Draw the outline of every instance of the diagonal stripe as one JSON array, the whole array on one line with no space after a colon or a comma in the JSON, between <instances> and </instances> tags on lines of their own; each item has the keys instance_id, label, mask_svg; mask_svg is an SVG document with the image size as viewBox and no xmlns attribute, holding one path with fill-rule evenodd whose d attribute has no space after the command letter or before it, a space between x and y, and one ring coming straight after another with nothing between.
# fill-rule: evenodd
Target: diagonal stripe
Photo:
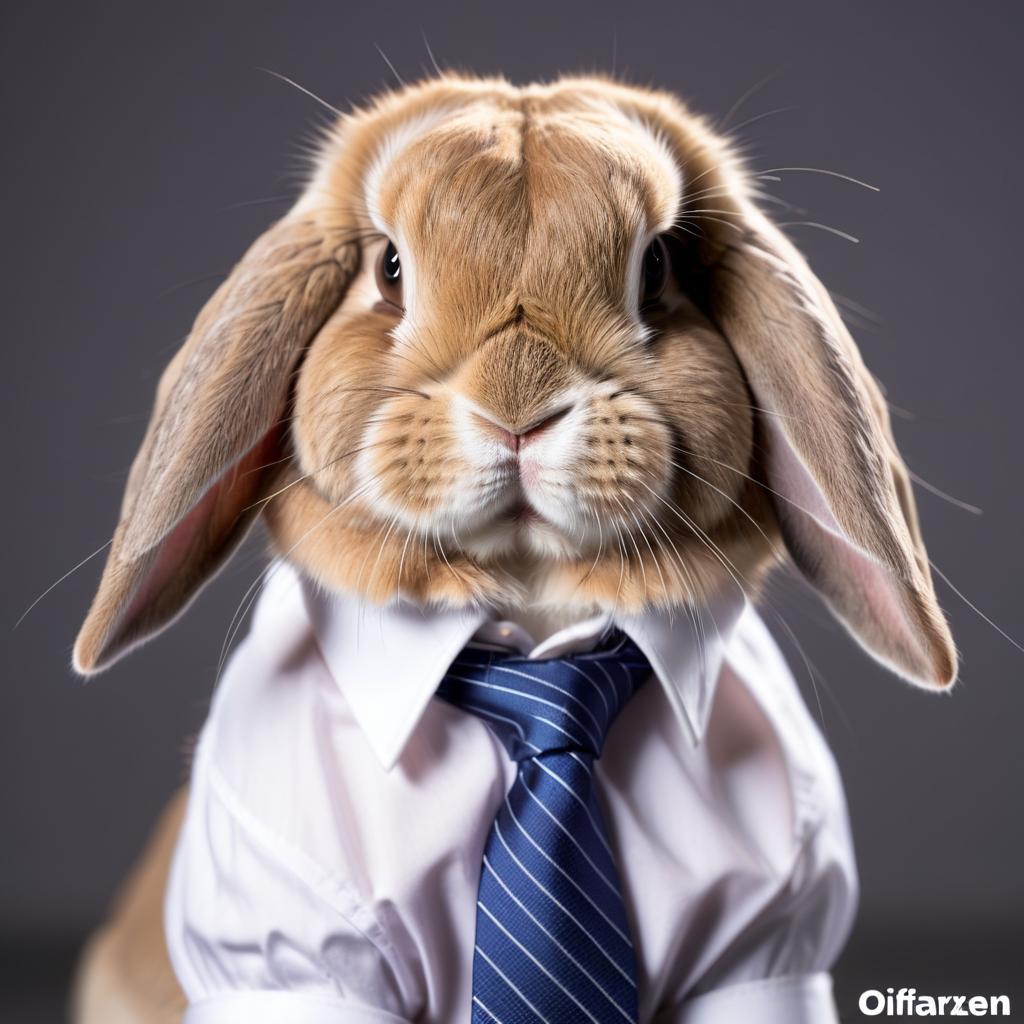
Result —
<instances>
[{"instance_id":1,"label":"diagonal stripe","mask_svg":"<svg viewBox=\"0 0 1024 1024\"><path fill-rule=\"evenodd\" d=\"M610 722L612 714L606 697L599 683L587 674L581 667L570 660L566 659L565 666L587 680L593 687L604 707L605 711L605 728Z\"/></svg>"},{"instance_id":2,"label":"diagonal stripe","mask_svg":"<svg viewBox=\"0 0 1024 1024\"><path fill-rule=\"evenodd\" d=\"M615 708L613 715L616 713L624 702L620 693L617 685L608 671L602 663L595 660L591 662L604 676L610 685L615 699Z\"/></svg>"},{"instance_id":3,"label":"diagonal stripe","mask_svg":"<svg viewBox=\"0 0 1024 1024\"><path fill-rule=\"evenodd\" d=\"M523 699L539 703L554 709L576 723L581 729L589 742L594 743L596 748L600 746L583 723L562 706L556 703L523 691L508 687L450 674L447 678L466 683L470 685L517 696ZM540 719L548 724L554 725L545 719ZM574 741L579 742L577 738L573 737Z\"/></svg>"},{"instance_id":4,"label":"diagonal stripe","mask_svg":"<svg viewBox=\"0 0 1024 1024\"><path fill-rule=\"evenodd\" d=\"M506 926L504 931L477 906L477 924L476 943L544 1016L555 1024L571 1021L580 1024L593 1024L582 1019L573 996L583 1002L587 996L594 997L589 990L576 990L569 996L550 975L550 970L542 969L530 955L530 950L522 948ZM510 1014L512 995L491 976L486 964L478 958L474 961L474 975L479 970L479 983L474 982L474 990L494 1008L518 1024L520 1007Z\"/></svg>"},{"instance_id":5,"label":"diagonal stripe","mask_svg":"<svg viewBox=\"0 0 1024 1024\"><path fill-rule=\"evenodd\" d=\"M494 962L480 946L476 944L475 949L475 955L484 960L515 994L544 1024L553 1024L544 1017L544 1016L530 1001L521 991Z\"/></svg>"},{"instance_id":6,"label":"diagonal stripe","mask_svg":"<svg viewBox=\"0 0 1024 1024\"><path fill-rule=\"evenodd\" d=\"M559 950L580 972L584 974L593 985L615 1008L622 1016L631 1022L633 1018L622 1009L614 998L606 991L586 968L574 957L513 892L498 873L485 854L484 859L485 870L489 871L494 878L508 896L550 940ZM595 943L595 948L610 961L613 967L619 968L603 948Z\"/></svg>"},{"instance_id":7,"label":"diagonal stripe","mask_svg":"<svg viewBox=\"0 0 1024 1024\"><path fill-rule=\"evenodd\" d=\"M473 995L472 1002L482 1009L495 1024L504 1024L487 1006L477 995Z\"/></svg>"},{"instance_id":8,"label":"diagonal stripe","mask_svg":"<svg viewBox=\"0 0 1024 1024\"><path fill-rule=\"evenodd\" d=\"M594 817L591 809L569 784L550 768L539 758L534 760L534 764L565 789L580 806L587 816L596 837L614 863L614 854L604 835L604 830ZM588 767L582 760L577 757L578 763L584 768Z\"/></svg>"},{"instance_id":9,"label":"diagonal stripe","mask_svg":"<svg viewBox=\"0 0 1024 1024\"><path fill-rule=\"evenodd\" d=\"M533 763L566 791L586 814L594 835L614 864L615 856L605 837L603 826L594 818L592 809L579 795L568 782L551 769L542 759L536 758ZM526 740L522 725L511 718L474 704L463 703L462 707L486 718L502 722L512 726L517 732L525 746L536 753L540 753L540 748ZM590 766L578 755L572 753L571 755L578 765L590 775Z\"/></svg>"},{"instance_id":10,"label":"diagonal stripe","mask_svg":"<svg viewBox=\"0 0 1024 1024\"><path fill-rule=\"evenodd\" d=\"M496 821L495 826L496 834L509 856L523 873L579 930L622 976L631 986L635 987L635 982L608 951L600 944L594 936L591 929L587 928L548 888L544 886L511 849L500 828L500 824Z\"/></svg>"},{"instance_id":11,"label":"diagonal stripe","mask_svg":"<svg viewBox=\"0 0 1024 1024\"><path fill-rule=\"evenodd\" d=\"M524 827L519 820L506 797L505 806L517 826L524 836L543 858L553 866L600 916L627 945L632 946L630 938L596 903L592 897L555 861L549 856Z\"/></svg>"},{"instance_id":12,"label":"diagonal stripe","mask_svg":"<svg viewBox=\"0 0 1024 1024\"><path fill-rule=\"evenodd\" d=\"M602 869L596 864L578 841L541 800L520 774L516 780L530 797L579 851L586 861L611 890L617 898L621 899L621 894L616 884L608 878Z\"/></svg>"},{"instance_id":13,"label":"diagonal stripe","mask_svg":"<svg viewBox=\"0 0 1024 1024\"><path fill-rule=\"evenodd\" d=\"M567 690L537 676L515 669L495 664L492 670L508 673L532 681L556 691L566 697L585 711L599 732L604 731L601 724L584 702ZM567 661L558 665L572 664Z\"/></svg>"},{"instance_id":14,"label":"diagonal stripe","mask_svg":"<svg viewBox=\"0 0 1024 1024\"><path fill-rule=\"evenodd\" d=\"M624 679L625 689L627 697L633 692L633 681L632 674L629 668L620 660L615 662L615 666L621 669Z\"/></svg>"},{"instance_id":15,"label":"diagonal stripe","mask_svg":"<svg viewBox=\"0 0 1024 1024\"><path fill-rule=\"evenodd\" d=\"M514 719L500 714L484 707L466 702L462 702L461 707L474 712L481 717L511 725L516 731L524 745L536 753L540 753L542 749L527 740L522 725Z\"/></svg>"},{"instance_id":16,"label":"diagonal stripe","mask_svg":"<svg viewBox=\"0 0 1024 1024\"><path fill-rule=\"evenodd\" d=\"M568 738L575 741L573 734L549 719L545 717L537 715L530 715L530 717L545 724L554 729Z\"/></svg>"},{"instance_id":17,"label":"diagonal stripe","mask_svg":"<svg viewBox=\"0 0 1024 1024\"><path fill-rule=\"evenodd\" d=\"M482 901L478 900L476 905L495 925L504 934L585 1014L595 1024L603 1024L597 1018L592 1015L573 993L568 990L540 961L537 957L518 940L497 918Z\"/></svg>"}]
</instances>

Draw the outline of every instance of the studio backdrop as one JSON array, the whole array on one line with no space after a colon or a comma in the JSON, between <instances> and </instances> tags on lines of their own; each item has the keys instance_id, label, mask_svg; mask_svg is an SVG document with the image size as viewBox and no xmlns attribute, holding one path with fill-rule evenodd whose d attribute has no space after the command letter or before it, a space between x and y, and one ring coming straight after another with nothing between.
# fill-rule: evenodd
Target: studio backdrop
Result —
<instances>
[{"instance_id":1,"label":"studio backdrop","mask_svg":"<svg viewBox=\"0 0 1024 1024\"><path fill-rule=\"evenodd\" d=\"M247 245L288 207L304 181L308 145L328 116L316 96L340 108L440 67L506 75L516 83L593 70L670 89L731 133L775 204L771 211L826 283L888 400L898 442L911 470L939 593L962 658L960 681L948 695L925 694L898 681L870 660L793 575L779 577L767 591L764 614L837 758L847 790L861 876L861 909L850 945L836 972L840 1011L854 1021L861 990L906 985L942 992L1011 993L1024 1008L1024 815L1022 811L1024 680L1021 544L1021 235L1021 7L1008 3L618 3L414 4L402 3L25 4L2 15L3 147L4 436L6 453L3 684L0 695L0 1019L58 1020L75 950L101 918L165 801L186 778L191 743L203 721L234 615L264 563L264 540L256 533L177 626L104 675L86 683L70 671L70 647L96 585L131 459L141 439L158 377L198 310Z\"/></svg>"}]
</instances>

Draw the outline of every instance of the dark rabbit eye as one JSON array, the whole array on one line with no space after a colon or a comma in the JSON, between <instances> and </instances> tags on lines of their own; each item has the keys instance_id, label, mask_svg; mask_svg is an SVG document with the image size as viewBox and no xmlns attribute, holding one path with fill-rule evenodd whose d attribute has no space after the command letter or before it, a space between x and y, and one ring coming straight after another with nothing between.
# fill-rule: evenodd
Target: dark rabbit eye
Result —
<instances>
[{"instance_id":1,"label":"dark rabbit eye","mask_svg":"<svg viewBox=\"0 0 1024 1024\"><path fill-rule=\"evenodd\" d=\"M376 273L378 288L383 299L390 304L400 309L402 308L402 275L400 258L394 243L389 240L378 263Z\"/></svg>"},{"instance_id":2,"label":"dark rabbit eye","mask_svg":"<svg viewBox=\"0 0 1024 1024\"><path fill-rule=\"evenodd\" d=\"M662 295L668 279L670 267L668 250L660 235L652 241L644 253L641 271L639 305L642 310L655 304Z\"/></svg>"}]
</instances>

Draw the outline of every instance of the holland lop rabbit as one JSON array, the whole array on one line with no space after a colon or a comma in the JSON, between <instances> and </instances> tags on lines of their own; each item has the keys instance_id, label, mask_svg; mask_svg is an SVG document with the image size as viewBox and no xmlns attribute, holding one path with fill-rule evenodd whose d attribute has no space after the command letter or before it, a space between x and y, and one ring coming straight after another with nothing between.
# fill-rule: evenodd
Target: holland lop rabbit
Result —
<instances>
[{"instance_id":1,"label":"holland lop rabbit","mask_svg":"<svg viewBox=\"0 0 1024 1024\"><path fill-rule=\"evenodd\" d=\"M341 118L325 135L311 178L295 207L258 239L211 298L159 383L153 415L130 475L106 568L73 652L80 674L99 672L174 621L261 517L276 557L321 589L380 606L400 601L441 612L482 607L543 634L602 612L625 618L655 611L692 616L732 589L755 601L768 572L789 557L862 647L900 676L925 688L947 688L956 676L956 652L934 593L908 478L891 435L885 403L823 285L757 203L750 176L731 144L671 95L586 76L518 88L502 80L444 76L387 94ZM161 904L185 795L176 800L106 926L88 948L75 1001L81 1021L178 1020L184 1005L163 947Z\"/></svg>"}]
</instances>

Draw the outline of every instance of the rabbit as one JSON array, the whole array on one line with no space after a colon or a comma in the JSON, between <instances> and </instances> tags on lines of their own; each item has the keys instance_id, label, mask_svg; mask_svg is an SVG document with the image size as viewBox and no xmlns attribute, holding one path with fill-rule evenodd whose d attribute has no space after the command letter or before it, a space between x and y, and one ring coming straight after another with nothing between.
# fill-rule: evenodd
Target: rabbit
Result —
<instances>
[{"instance_id":1,"label":"rabbit","mask_svg":"<svg viewBox=\"0 0 1024 1024\"><path fill-rule=\"evenodd\" d=\"M755 602L770 572L790 560L864 650L906 681L931 690L948 689L958 673L955 648L934 591L908 476L892 436L885 401L825 289L794 246L760 208L750 172L731 142L671 94L599 77L572 77L518 87L502 79L444 75L394 90L339 118L325 133L308 184L292 210L255 242L207 304L159 383L152 418L131 471L105 570L74 647L74 669L90 677L169 626L230 556L258 517L275 556L326 592L353 594L374 607L404 600L426 609L486 608L548 630L604 610L624 615L707 607L723 589L738 588ZM187 795L173 802L105 927L89 944L76 986L76 1020L179 1020L186 1005L163 948L161 902ZM516 472L505 456L526 439L542 454Z\"/></svg>"}]
</instances>

